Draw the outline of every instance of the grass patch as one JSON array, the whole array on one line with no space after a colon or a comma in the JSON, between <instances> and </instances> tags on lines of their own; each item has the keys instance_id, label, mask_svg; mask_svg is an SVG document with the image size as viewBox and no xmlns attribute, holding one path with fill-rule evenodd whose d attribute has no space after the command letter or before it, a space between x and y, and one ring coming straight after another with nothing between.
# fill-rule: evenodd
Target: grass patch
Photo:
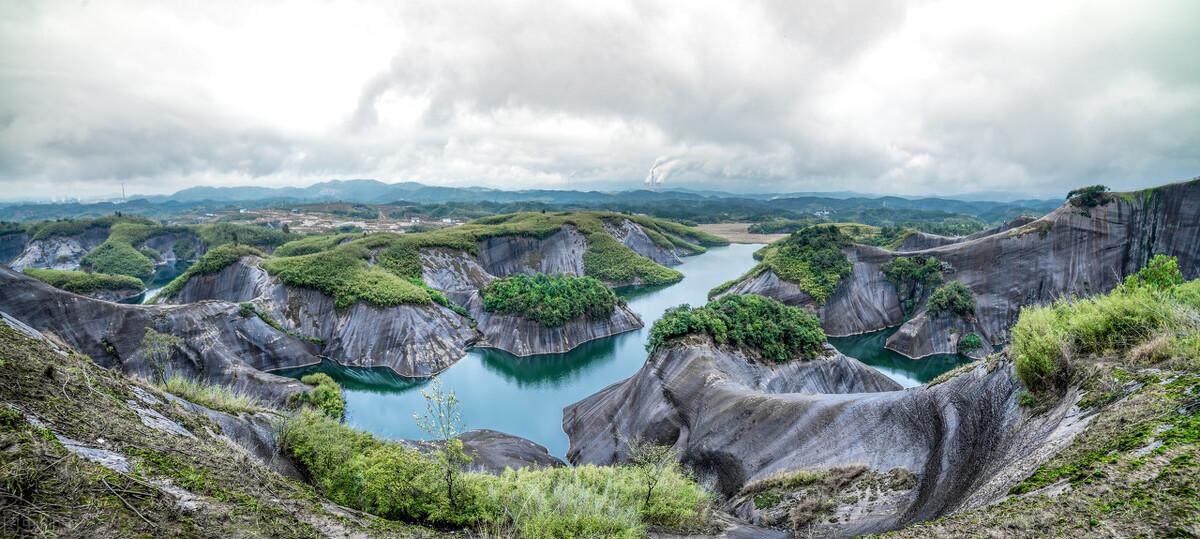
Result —
<instances>
[{"instance_id":1,"label":"grass patch","mask_svg":"<svg viewBox=\"0 0 1200 539\"><path fill-rule=\"evenodd\" d=\"M31 241L41 240L56 237L76 236L84 233L91 229L108 229L118 223L133 223L145 225L154 225L152 221L145 218L116 214L92 219L44 221L29 225L27 230Z\"/></svg>"},{"instance_id":2,"label":"grass patch","mask_svg":"<svg viewBox=\"0 0 1200 539\"><path fill-rule=\"evenodd\" d=\"M332 249L341 243L352 238L359 237L355 234L337 234L333 235L313 235L290 241L278 247L273 254L281 257L305 255Z\"/></svg>"},{"instance_id":3,"label":"grass patch","mask_svg":"<svg viewBox=\"0 0 1200 539\"><path fill-rule=\"evenodd\" d=\"M23 273L58 288L79 294L86 294L98 291L139 291L143 289L143 282L137 278L124 275L113 275L97 273L36 268L24 268Z\"/></svg>"},{"instance_id":4,"label":"grass patch","mask_svg":"<svg viewBox=\"0 0 1200 539\"><path fill-rule=\"evenodd\" d=\"M162 390L211 409L233 414L258 412L266 409L256 397L236 390L228 386L209 383L188 378L178 374L174 374L158 387Z\"/></svg>"},{"instance_id":5,"label":"grass patch","mask_svg":"<svg viewBox=\"0 0 1200 539\"><path fill-rule=\"evenodd\" d=\"M825 335L816 316L801 309L787 306L773 299L757 295L732 295L709 302L705 307L694 308L684 305L670 309L653 325L646 347L652 352L672 339L695 333L704 333L720 344L730 344L744 347L763 357L780 363L794 358L811 359L823 352Z\"/></svg>"},{"instance_id":6,"label":"grass patch","mask_svg":"<svg viewBox=\"0 0 1200 539\"><path fill-rule=\"evenodd\" d=\"M405 304L429 305L433 300L425 288L380 267L366 264L371 252L367 248L352 243L327 251L293 257L275 258L266 261L263 266L269 273L288 285L315 289L333 298L337 309L347 308L360 301L379 307L390 307Z\"/></svg>"},{"instance_id":7,"label":"grass patch","mask_svg":"<svg viewBox=\"0 0 1200 539\"><path fill-rule=\"evenodd\" d=\"M509 313L534 320L548 327L558 327L574 319L584 316L593 319L606 319L611 315L619 300L615 294L600 281L592 277L556 276L538 274L534 276L517 275L495 280L482 291L484 308L489 311Z\"/></svg>"},{"instance_id":8,"label":"grass patch","mask_svg":"<svg viewBox=\"0 0 1200 539\"><path fill-rule=\"evenodd\" d=\"M605 233L599 233L589 236L589 246L583 257L585 274L610 283L636 283L649 285L673 283L682 280L683 276L680 272L663 266L634 252L624 245Z\"/></svg>"}]
</instances>

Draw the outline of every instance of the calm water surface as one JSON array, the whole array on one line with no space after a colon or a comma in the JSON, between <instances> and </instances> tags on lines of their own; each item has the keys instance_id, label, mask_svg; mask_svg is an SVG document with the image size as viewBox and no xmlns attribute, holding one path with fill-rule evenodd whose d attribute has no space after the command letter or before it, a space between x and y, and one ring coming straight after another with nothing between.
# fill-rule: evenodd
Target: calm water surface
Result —
<instances>
[{"instance_id":1,"label":"calm water surface","mask_svg":"<svg viewBox=\"0 0 1200 539\"><path fill-rule=\"evenodd\" d=\"M585 344L568 353L519 358L498 350L484 349L471 350L463 359L438 376L446 388L456 393L467 429L488 428L527 438L547 447L553 455L564 456L570 444L561 427L563 408L635 373L644 363L647 354L644 347L651 325L669 308L680 304L703 305L709 289L750 269L755 263L751 254L762 245L735 245L713 248L703 255L685 258L683 264L674 268L686 275L682 282L667 286L628 288L617 291L646 324L644 328ZM278 372L295 378L316 371L329 373L343 385L347 401L346 423L388 438L421 439L427 436L417 428L412 414L424 412L425 402L419 391L429 381L404 378L385 368L366 369L342 367L329 361L320 365ZM957 364L957 359L896 360L879 351L886 337L881 332L830 341L847 355L852 348L865 363L872 364L907 387L926 381Z\"/></svg>"}]
</instances>

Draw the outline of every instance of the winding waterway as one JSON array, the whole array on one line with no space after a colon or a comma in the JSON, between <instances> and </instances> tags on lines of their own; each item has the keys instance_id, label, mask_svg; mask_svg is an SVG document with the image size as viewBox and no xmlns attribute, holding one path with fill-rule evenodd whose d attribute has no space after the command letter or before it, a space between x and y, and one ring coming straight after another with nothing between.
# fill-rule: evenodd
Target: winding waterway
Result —
<instances>
[{"instance_id":1,"label":"winding waterway","mask_svg":"<svg viewBox=\"0 0 1200 539\"><path fill-rule=\"evenodd\" d=\"M645 363L645 344L651 325L669 308L682 304L703 305L709 289L750 269L755 263L751 254L762 245L736 244L712 249L704 254L687 258L676 269L684 273L684 280L673 285L622 289L617 291L646 324L642 329L587 343L568 353L519 358L498 350L475 349L438 377L447 389L456 393L467 429L487 428L527 438L547 447L553 455L564 457L570 444L561 426L563 408L635 373ZM343 367L331 362L278 373L296 377L317 371L329 373L343 385L347 402L346 423L387 438L421 439L427 436L417 428L412 414L424 412L425 402L419 390L429 382L400 377L387 368L368 369ZM888 330L865 335L831 340L837 348L872 365L907 387L921 384L962 362L955 356L910 360L882 348Z\"/></svg>"}]
</instances>

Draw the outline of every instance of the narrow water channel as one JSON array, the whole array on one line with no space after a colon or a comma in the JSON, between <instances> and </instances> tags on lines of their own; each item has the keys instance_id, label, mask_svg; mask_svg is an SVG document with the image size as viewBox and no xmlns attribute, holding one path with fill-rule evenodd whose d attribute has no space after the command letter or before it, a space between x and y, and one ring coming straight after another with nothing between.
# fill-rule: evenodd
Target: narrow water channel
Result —
<instances>
[{"instance_id":1,"label":"narrow water channel","mask_svg":"<svg viewBox=\"0 0 1200 539\"><path fill-rule=\"evenodd\" d=\"M472 349L463 359L437 377L457 396L467 429L487 428L527 438L547 447L555 456L564 457L570 444L561 426L563 408L635 373L645 363L645 343L651 326L666 309L680 304L703 305L709 289L750 269L755 263L751 254L762 245L737 244L710 249L706 254L686 258L676 269L684 273L684 280L673 285L622 289L617 291L646 324L643 329L588 343L568 353L519 358L498 350ZM313 372L326 372L343 384L347 401L346 421L349 425L392 439L421 439L427 436L417 428L412 414L424 412L425 402L419 391L428 381L403 378L384 368L369 369L345 367L327 361L320 365L278 372L283 375L297 377ZM883 341L876 334L831 340L843 352L853 349L864 356L855 356L870 364L878 360L880 370L907 387L920 384L958 364L957 357L923 364L927 360L900 362L883 354L871 353L874 347L881 349Z\"/></svg>"}]
</instances>

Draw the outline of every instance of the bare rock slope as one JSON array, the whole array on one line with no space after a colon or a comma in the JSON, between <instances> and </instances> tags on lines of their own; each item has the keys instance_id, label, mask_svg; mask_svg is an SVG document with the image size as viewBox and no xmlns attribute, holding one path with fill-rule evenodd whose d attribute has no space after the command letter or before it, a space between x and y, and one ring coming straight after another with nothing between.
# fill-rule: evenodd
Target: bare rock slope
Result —
<instances>
[{"instance_id":1,"label":"bare rock slope","mask_svg":"<svg viewBox=\"0 0 1200 539\"><path fill-rule=\"evenodd\" d=\"M1044 414L1032 416L1016 402L1020 386L1008 363L981 364L938 385L903 390L884 376L855 360L832 352L817 360L768 366L752 363L736 351L714 345L708 338L691 337L655 352L637 374L565 409L564 428L572 442L568 457L573 463L608 464L626 459L629 442L637 440L673 445L702 480L710 482L724 497L727 509L754 522L771 524L770 508L759 508L748 487L801 471L817 473L856 468L878 479L873 495L837 503L811 530L820 536L847 536L888 530L996 500L1046 457L1081 423L1072 412L1070 397Z\"/></svg>"}]
</instances>

